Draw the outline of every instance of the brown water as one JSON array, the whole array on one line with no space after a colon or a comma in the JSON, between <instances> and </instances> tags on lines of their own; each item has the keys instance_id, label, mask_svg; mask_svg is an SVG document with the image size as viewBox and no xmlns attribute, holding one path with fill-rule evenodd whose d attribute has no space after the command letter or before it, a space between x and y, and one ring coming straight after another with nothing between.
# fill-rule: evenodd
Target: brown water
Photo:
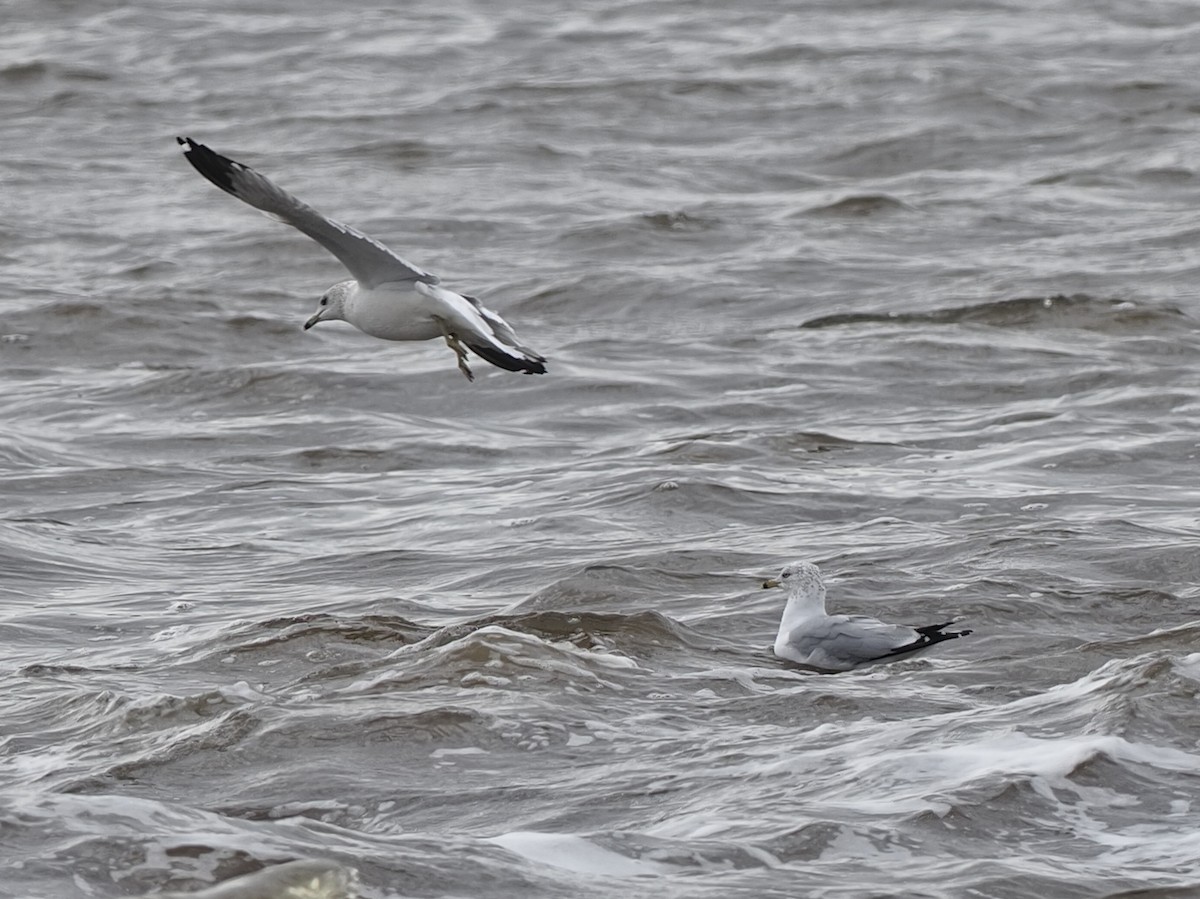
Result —
<instances>
[{"instance_id":1,"label":"brown water","mask_svg":"<svg viewBox=\"0 0 1200 899\"><path fill-rule=\"evenodd\" d=\"M1200 24L1193 3L542 3L330 8L313 2L83 3L5 2L0 58L0 630L0 897L70 899L192 889L292 858L329 858L360 871L362 897L1092 897L1200 884L1198 579L1200 127L1192 74L1200 69ZM339 324L299 330L342 268L316 245L212 188L179 155L174 136L185 133L249 165L501 311L551 364L547 377L522 377L480 365L468 385L443 343L385 344ZM757 583L797 557L820 563L830 580L830 608L920 624L962 614L975 635L896 664L833 677L784 668L769 654L783 598Z\"/></svg>"}]
</instances>

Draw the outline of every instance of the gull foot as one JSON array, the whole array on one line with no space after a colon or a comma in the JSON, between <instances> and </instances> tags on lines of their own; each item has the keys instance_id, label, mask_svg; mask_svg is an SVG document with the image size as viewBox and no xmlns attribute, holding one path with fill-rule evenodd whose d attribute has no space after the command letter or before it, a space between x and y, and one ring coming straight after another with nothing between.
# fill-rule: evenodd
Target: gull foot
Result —
<instances>
[{"instance_id":1,"label":"gull foot","mask_svg":"<svg viewBox=\"0 0 1200 899\"><path fill-rule=\"evenodd\" d=\"M462 345L457 337L448 327L445 321L440 316L434 316L441 330L446 343L456 353L458 368L469 381L473 382L474 376L467 362L468 357L466 348Z\"/></svg>"}]
</instances>

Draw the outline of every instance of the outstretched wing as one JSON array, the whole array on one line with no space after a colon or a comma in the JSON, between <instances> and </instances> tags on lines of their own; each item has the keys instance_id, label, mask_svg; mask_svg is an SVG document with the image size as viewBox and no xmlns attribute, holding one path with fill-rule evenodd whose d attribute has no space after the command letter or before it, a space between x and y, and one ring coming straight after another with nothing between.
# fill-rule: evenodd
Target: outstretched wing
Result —
<instances>
[{"instance_id":1,"label":"outstretched wing","mask_svg":"<svg viewBox=\"0 0 1200 899\"><path fill-rule=\"evenodd\" d=\"M178 137L176 142L185 147L184 155L196 170L216 186L273 218L296 228L319 243L340 260L358 282L366 288L389 282L414 280L434 284L440 279L406 261L377 241L348 226L326 217L279 187L266 177L250 168L223 156L189 138Z\"/></svg>"},{"instance_id":2,"label":"outstretched wing","mask_svg":"<svg viewBox=\"0 0 1200 899\"><path fill-rule=\"evenodd\" d=\"M439 310L438 314L457 337L479 356L495 366L511 371L520 371L529 374L545 374L546 370L544 357L518 343L512 328L495 312L486 308L475 298L461 295L442 287L427 285L419 282L414 285L417 292L434 302Z\"/></svg>"}]
</instances>

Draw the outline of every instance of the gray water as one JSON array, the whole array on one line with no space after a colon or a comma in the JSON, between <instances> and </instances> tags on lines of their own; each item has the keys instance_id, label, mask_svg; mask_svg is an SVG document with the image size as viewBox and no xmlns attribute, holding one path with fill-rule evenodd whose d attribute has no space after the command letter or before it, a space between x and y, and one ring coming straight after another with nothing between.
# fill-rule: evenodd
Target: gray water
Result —
<instances>
[{"instance_id":1,"label":"gray water","mask_svg":"<svg viewBox=\"0 0 1200 899\"><path fill-rule=\"evenodd\" d=\"M69 899L197 889L289 859L326 858L358 870L361 897L1187 897L1200 883L1200 588L1200 327L1200 15L1192 2L689 2L357 4L227 0L206 4L7 0L0 54L0 896ZM338 324L299 329L342 267L314 243L211 187L177 151L181 133L234 157L499 310L550 363L548 376L526 377L479 364L469 385L444 343L385 343ZM769 653L784 597L758 584L794 558L818 562L829 579L831 609L920 624L960 615L975 634L894 664L828 677L783 666Z\"/></svg>"}]
</instances>

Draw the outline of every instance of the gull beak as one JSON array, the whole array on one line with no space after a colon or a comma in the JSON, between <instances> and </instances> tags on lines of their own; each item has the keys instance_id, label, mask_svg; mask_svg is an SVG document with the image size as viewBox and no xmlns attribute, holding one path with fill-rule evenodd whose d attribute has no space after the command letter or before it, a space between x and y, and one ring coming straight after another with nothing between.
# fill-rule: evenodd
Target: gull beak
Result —
<instances>
[{"instance_id":1,"label":"gull beak","mask_svg":"<svg viewBox=\"0 0 1200 899\"><path fill-rule=\"evenodd\" d=\"M304 323L303 327L304 331L309 329L321 321L322 322L321 311L319 311L315 314Z\"/></svg>"},{"instance_id":2,"label":"gull beak","mask_svg":"<svg viewBox=\"0 0 1200 899\"><path fill-rule=\"evenodd\" d=\"M773 578L765 580L762 584L762 588L772 588L780 586L780 580Z\"/></svg>"}]
</instances>

